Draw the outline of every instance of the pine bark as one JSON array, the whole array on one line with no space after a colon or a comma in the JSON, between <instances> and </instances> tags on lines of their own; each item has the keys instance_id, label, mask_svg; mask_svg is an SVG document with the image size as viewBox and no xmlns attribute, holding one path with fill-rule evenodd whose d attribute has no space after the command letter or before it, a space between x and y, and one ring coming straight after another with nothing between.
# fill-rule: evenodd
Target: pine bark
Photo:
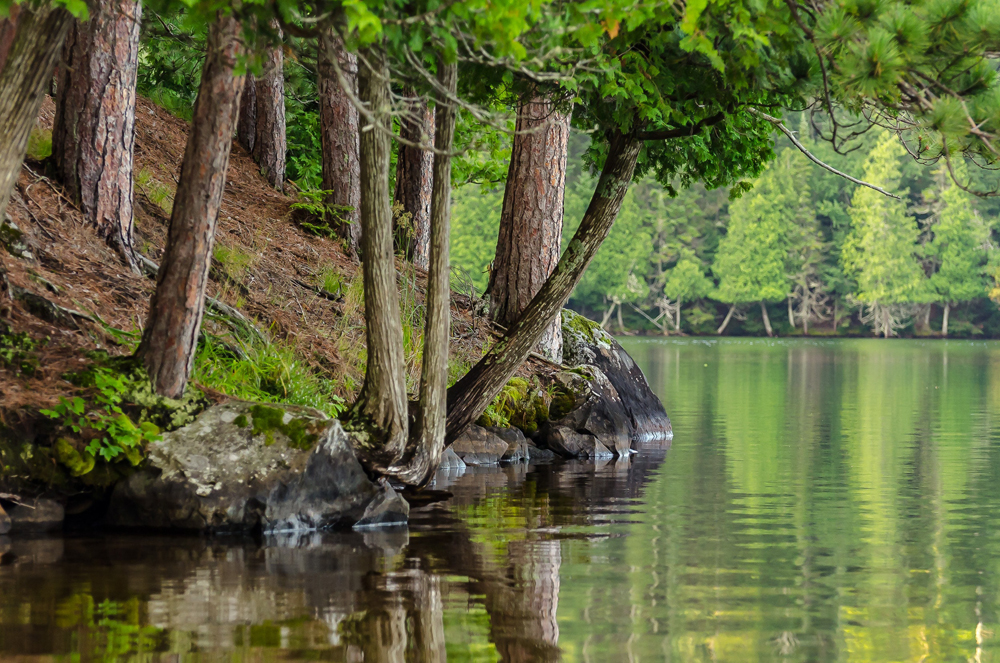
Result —
<instances>
[{"instance_id":1,"label":"pine bark","mask_svg":"<svg viewBox=\"0 0 1000 663\"><path fill-rule=\"evenodd\" d=\"M255 136L252 148L252 155L268 182L279 191L283 190L286 167L286 124L284 94L283 52L280 46L268 49L264 55L262 75L255 78L255 96L256 100L255 125Z\"/></svg>"},{"instance_id":2,"label":"pine bark","mask_svg":"<svg viewBox=\"0 0 1000 663\"><path fill-rule=\"evenodd\" d=\"M165 257L161 263L146 325L138 353L142 359L157 393L170 398L181 398L193 366L195 351L204 309L204 301L217 219L222 200L233 134L237 122L243 78L234 74L243 50L239 39L241 30L239 22L232 16L220 14L209 29L202 75L169 227Z\"/></svg>"},{"instance_id":3,"label":"pine bark","mask_svg":"<svg viewBox=\"0 0 1000 663\"><path fill-rule=\"evenodd\" d=\"M252 155L255 143L257 118L257 104L255 76L249 72L245 77L244 85L240 102L240 110L236 133L237 142Z\"/></svg>"},{"instance_id":4,"label":"pine bark","mask_svg":"<svg viewBox=\"0 0 1000 663\"><path fill-rule=\"evenodd\" d=\"M396 228L396 249L421 269L428 269L431 204L433 184L434 153L401 142L398 149L394 203L402 206L404 213L409 214L408 228ZM408 115L401 119L400 138L411 143L427 144L435 134L435 112L411 89L403 93L410 98L408 105Z\"/></svg>"},{"instance_id":5,"label":"pine bark","mask_svg":"<svg viewBox=\"0 0 1000 663\"><path fill-rule=\"evenodd\" d=\"M544 332L556 318L613 225L633 176L641 145L635 136L616 134L610 138L609 151L592 199L576 233L550 276L516 321L488 352L448 393L449 412L445 440L450 442L478 417L537 345Z\"/></svg>"},{"instance_id":6,"label":"pine bark","mask_svg":"<svg viewBox=\"0 0 1000 663\"><path fill-rule=\"evenodd\" d=\"M429 481L438 467L445 447L450 327L450 271L449 260L451 177L451 156L456 119L456 109L446 98L438 97L436 105L435 137L434 144L438 151L433 158L433 190L430 213L428 278L426 296L426 316L419 405L415 429L411 433L411 447L415 450L404 471L394 473L400 480L412 485L422 485ZM457 86L457 65L440 62L438 77L441 87L454 94Z\"/></svg>"},{"instance_id":7,"label":"pine bark","mask_svg":"<svg viewBox=\"0 0 1000 663\"><path fill-rule=\"evenodd\" d=\"M536 96L519 107L506 186L501 214L496 253L488 287L491 317L497 324L506 329L514 324L553 271L560 256L570 114L557 112L551 99ZM538 350L552 361L561 362L562 350L561 320L556 319L544 333Z\"/></svg>"},{"instance_id":8,"label":"pine bark","mask_svg":"<svg viewBox=\"0 0 1000 663\"><path fill-rule=\"evenodd\" d=\"M2 71L8 55L11 49L16 34L20 5L14 4L9 7L9 16L4 19L0 19L0 71Z\"/></svg>"},{"instance_id":9,"label":"pine bark","mask_svg":"<svg viewBox=\"0 0 1000 663\"><path fill-rule=\"evenodd\" d=\"M360 210L359 113L341 83L341 78L352 94L356 94L358 69L356 55L347 52L341 39L331 28L320 33L318 57L318 87L320 106L320 115L323 189L330 192L326 203L339 211L341 222L337 229L341 237L347 241L352 251L358 254L361 239Z\"/></svg>"},{"instance_id":10,"label":"pine bark","mask_svg":"<svg viewBox=\"0 0 1000 663\"><path fill-rule=\"evenodd\" d=\"M52 137L54 167L70 198L76 202L101 237L118 250L127 264L138 273L133 241L133 185L136 93L141 5L137 0L97 0L90 4L91 14L87 22L74 21L62 50L65 66L60 67L57 86L56 109Z\"/></svg>"},{"instance_id":11,"label":"pine bark","mask_svg":"<svg viewBox=\"0 0 1000 663\"><path fill-rule=\"evenodd\" d=\"M0 168L0 221L4 218L10 197L20 173L29 138L61 51L65 38L73 19L66 10L49 2L36 5L25 3L21 5L18 14L16 33L0 76Z\"/></svg>"},{"instance_id":12,"label":"pine bark","mask_svg":"<svg viewBox=\"0 0 1000 663\"><path fill-rule=\"evenodd\" d=\"M367 348L367 362L365 380L352 414L370 431L370 438L359 442L358 448L369 469L385 474L388 467L402 456L406 446L408 431L408 407L404 373L403 338L392 239L392 217L388 189L388 175L390 159L390 100L389 71L383 51L377 45L361 50L367 65L359 67L359 98L370 109L381 129L374 127L362 133L360 140L361 223L362 227L363 277Z\"/></svg>"}]
</instances>

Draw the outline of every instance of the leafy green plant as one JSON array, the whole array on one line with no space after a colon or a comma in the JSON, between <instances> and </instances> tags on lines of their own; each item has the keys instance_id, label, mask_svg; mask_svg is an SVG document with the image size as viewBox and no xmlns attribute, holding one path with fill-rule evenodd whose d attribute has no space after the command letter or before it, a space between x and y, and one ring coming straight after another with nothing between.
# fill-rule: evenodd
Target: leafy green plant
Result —
<instances>
[{"instance_id":1,"label":"leafy green plant","mask_svg":"<svg viewBox=\"0 0 1000 663\"><path fill-rule=\"evenodd\" d=\"M304 230L314 235L331 239L335 239L339 236L337 229L344 223L345 215L354 210L352 206L332 205L324 201L334 192L327 190L309 189L300 192L300 200L290 206L293 215Z\"/></svg>"},{"instance_id":2,"label":"leafy green plant","mask_svg":"<svg viewBox=\"0 0 1000 663\"><path fill-rule=\"evenodd\" d=\"M30 377L38 369L39 361L35 353L37 349L44 345L48 339L40 342L33 339L26 333L0 335L0 363L10 369L16 374Z\"/></svg>"},{"instance_id":3,"label":"leafy green plant","mask_svg":"<svg viewBox=\"0 0 1000 663\"><path fill-rule=\"evenodd\" d=\"M342 296L347 287L342 276L337 270L330 266L326 266L319 272L317 280L320 288L327 293L334 296Z\"/></svg>"}]
</instances>

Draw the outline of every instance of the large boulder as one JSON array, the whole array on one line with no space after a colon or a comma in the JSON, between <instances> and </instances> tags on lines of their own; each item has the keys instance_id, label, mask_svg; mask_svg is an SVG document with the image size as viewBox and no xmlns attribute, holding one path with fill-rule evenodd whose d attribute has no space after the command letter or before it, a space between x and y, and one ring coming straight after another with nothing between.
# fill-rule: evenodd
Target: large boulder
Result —
<instances>
[{"instance_id":1,"label":"large boulder","mask_svg":"<svg viewBox=\"0 0 1000 663\"><path fill-rule=\"evenodd\" d=\"M10 506L8 514L9 522L9 530L12 534L45 532L56 530L61 528L65 519L65 511L63 505L51 499L37 498L33 499L25 499ZM0 533L4 533L2 518L0 515Z\"/></svg>"},{"instance_id":2,"label":"large boulder","mask_svg":"<svg viewBox=\"0 0 1000 663\"><path fill-rule=\"evenodd\" d=\"M368 525L405 523L406 504L386 485L381 487L370 481L358 461L340 423L313 409L298 407L229 402L206 409L193 423L164 435L149 446L147 464L115 487L107 518L109 524L122 527L172 528L224 532L306 530L353 525L365 518Z\"/></svg>"},{"instance_id":3,"label":"large boulder","mask_svg":"<svg viewBox=\"0 0 1000 663\"><path fill-rule=\"evenodd\" d=\"M668 439L672 437L671 423L659 398L654 394L640 369L615 339L597 324L574 312L564 309L562 313L563 363L569 366L593 365L600 369L614 388L625 410L633 440L656 439Z\"/></svg>"},{"instance_id":4,"label":"large boulder","mask_svg":"<svg viewBox=\"0 0 1000 663\"><path fill-rule=\"evenodd\" d=\"M489 427L486 429L502 440L507 443L507 449L502 456L501 460L507 462L520 462L529 460L529 451L527 439L522 431L516 428Z\"/></svg>"},{"instance_id":5,"label":"large boulder","mask_svg":"<svg viewBox=\"0 0 1000 663\"><path fill-rule=\"evenodd\" d=\"M460 436L458 436L450 447L459 458L467 465L473 466L488 465L497 465L507 452L509 446L507 442L499 437L491 430L472 423Z\"/></svg>"},{"instance_id":6,"label":"large boulder","mask_svg":"<svg viewBox=\"0 0 1000 663\"><path fill-rule=\"evenodd\" d=\"M555 394L550 407L550 420L543 430L545 445L560 455L572 457L602 457L607 452L617 456L628 455L631 445L631 430L626 408L619 397L617 391L600 369L594 366L584 365L572 371L561 371L555 374ZM580 435L593 438L602 448L595 449L593 443L586 441L581 444L566 444L567 431L574 431Z\"/></svg>"},{"instance_id":7,"label":"large boulder","mask_svg":"<svg viewBox=\"0 0 1000 663\"><path fill-rule=\"evenodd\" d=\"M552 425L549 430L546 441L550 449L563 456L575 458L604 459L614 458L615 454L595 436L584 432L579 432L569 427L558 425Z\"/></svg>"}]
</instances>

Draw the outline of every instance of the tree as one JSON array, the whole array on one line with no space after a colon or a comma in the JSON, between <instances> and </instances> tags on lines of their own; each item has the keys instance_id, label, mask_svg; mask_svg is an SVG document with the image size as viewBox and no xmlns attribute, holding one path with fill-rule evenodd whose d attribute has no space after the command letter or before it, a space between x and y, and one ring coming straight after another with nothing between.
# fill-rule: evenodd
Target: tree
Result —
<instances>
[{"instance_id":1,"label":"tree","mask_svg":"<svg viewBox=\"0 0 1000 663\"><path fill-rule=\"evenodd\" d=\"M989 229L972 205L970 195L946 179L947 175L943 168L937 173L940 184L950 183L939 196L944 206L932 228L934 236L927 251L939 260L938 270L931 276L931 284L935 292L944 304L941 335L947 337L950 308L952 304L968 301L986 295L985 270L988 254L985 248L989 240ZM964 169L960 169L961 176L965 176Z\"/></svg>"},{"instance_id":2,"label":"tree","mask_svg":"<svg viewBox=\"0 0 1000 663\"><path fill-rule=\"evenodd\" d=\"M570 116L569 111L561 109L557 99L533 91L528 99L519 105L500 220L496 252L487 290L490 300L490 312L492 320L506 329L514 323L551 273L559 257L562 239L563 214ZM542 354L556 362L562 362L562 337L560 320L556 319L544 332L539 348Z\"/></svg>"},{"instance_id":3,"label":"tree","mask_svg":"<svg viewBox=\"0 0 1000 663\"><path fill-rule=\"evenodd\" d=\"M926 299L925 276L915 257L918 235L916 221L908 215L905 202L887 197L868 188L859 187L853 195L850 209L851 231L845 241L841 257L845 269L857 282L856 298L868 308L864 318L872 323L876 335L891 336L907 314L908 305ZM897 192L900 176L900 159L905 153L893 135L885 133L865 162L864 180Z\"/></svg>"},{"instance_id":4,"label":"tree","mask_svg":"<svg viewBox=\"0 0 1000 663\"><path fill-rule=\"evenodd\" d=\"M408 99L404 113L400 119L400 142L398 147L396 169L396 184L393 200L395 204L402 206L402 212L408 216L405 223L397 223L403 216L397 217L396 240L397 249L420 269L427 269L430 233L430 214L433 180L433 153L420 147L430 143L435 133L434 110L411 88L403 92Z\"/></svg>"},{"instance_id":5,"label":"tree","mask_svg":"<svg viewBox=\"0 0 1000 663\"><path fill-rule=\"evenodd\" d=\"M10 7L10 15L5 18L0 18L0 72L3 69L5 62L10 51L16 34L19 5L14 5Z\"/></svg>"},{"instance_id":6,"label":"tree","mask_svg":"<svg viewBox=\"0 0 1000 663\"><path fill-rule=\"evenodd\" d=\"M171 398L181 398L192 368L204 309L204 301L216 225L227 173L232 137L237 123L243 78L235 73L243 55L240 22L231 14L219 11L209 30L199 89L170 221L165 255L159 269L156 288L137 355L142 359L156 393Z\"/></svg>"},{"instance_id":7,"label":"tree","mask_svg":"<svg viewBox=\"0 0 1000 663\"><path fill-rule=\"evenodd\" d=\"M91 3L92 14L87 22L75 21L65 42L57 89L56 110L52 134L53 164L69 195L80 207L99 235L119 251L127 264L138 271L133 244L133 159L135 135L135 111L141 6L138 0L97 0Z\"/></svg>"},{"instance_id":8,"label":"tree","mask_svg":"<svg viewBox=\"0 0 1000 663\"><path fill-rule=\"evenodd\" d=\"M671 269L667 271L662 293L667 297L675 301L675 315L674 328L681 333L681 309L683 301L689 301L706 296L712 289L712 281L705 276L702 264L693 253L686 253Z\"/></svg>"},{"instance_id":9,"label":"tree","mask_svg":"<svg viewBox=\"0 0 1000 663\"><path fill-rule=\"evenodd\" d=\"M280 42L281 32L276 25L272 25L280 44L266 49L262 54L262 70L260 75L254 77L254 96L256 107L254 115L255 125L255 133L251 153L255 161L261 168L262 173L269 183L279 191L283 190L286 165L286 130L283 61L283 52Z\"/></svg>"}]
</instances>

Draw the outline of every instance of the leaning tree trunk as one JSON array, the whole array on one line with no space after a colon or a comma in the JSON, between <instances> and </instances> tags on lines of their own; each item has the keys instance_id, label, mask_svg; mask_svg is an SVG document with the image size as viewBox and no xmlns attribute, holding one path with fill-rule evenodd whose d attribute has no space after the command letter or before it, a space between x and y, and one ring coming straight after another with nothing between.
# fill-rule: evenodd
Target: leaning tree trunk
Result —
<instances>
[{"instance_id":1,"label":"leaning tree trunk","mask_svg":"<svg viewBox=\"0 0 1000 663\"><path fill-rule=\"evenodd\" d=\"M5 63L14 41L18 22L19 4L14 4L9 7L9 16L4 19L0 19L0 71L2 71Z\"/></svg>"},{"instance_id":2,"label":"leaning tree trunk","mask_svg":"<svg viewBox=\"0 0 1000 663\"><path fill-rule=\"evenodd\" d=\"M496 254L487 291L490 297L490 309L492 320L505 329L511 328L553 271L560 256L570 114L555 112L553 100L538 96L519 106L501 215ZM544 332L539 349L541 353L553 361L561 362L562 354L561 320L556 319Z\"/></svg>"},{"instance_id":3,"label":"leaning tree trunk","mask_svg":"<svg viewBox=\"0 0 1000 663\"><path fill-rule=\"evenodd\" d=\"M246 73L243 90L241 95L239 117L236 132L236 141L249 153L253 153L256 135L257 115L256 79L252 73Z\"/></svg>"},{"instance_id":4,"label":"leaning tree trunk","mask_svg":"<svg viewBox=\"0 0 1000 663\"><path fill-rule=\"evenodd\" d=\"M351 250L357 254L361 242L360 210L359 114L350 97L357 92L357 55L347 52L341 39L333 29L325 29L320 33L318 56L318 86L320 109L322 172L322 188L329 192L326 202L336 213L341 222L336 228L340 236L347 241Z\"/></svg>"},{"instance_id":5,"label":"leaning tree trunk","mask_svg":"<svg viewBox=\"0 0 1000 663\"><path fill-rule=\"evenodd\" d=\"M768 337L772 337L773 333L765 303L761 300L760 305L762 314L762 318L765 328Z\"/></svg>"},{"instance_id":6,"label":"leaning tree trunk","mask_svg":"<svg viewBox=\"0 0 1000 663\"><path fill-rule=\"evenodd\" d=\"M97 0L90 4L91 14L87 22L75 22L68 35L63 51L64 66L60 67L52 139L54 167L68 194L81 208L88 221L96 227L98 234L119 251L128 265L138 273L133 243L133 177L135 130L135 113L141 6L138 0Z\"/></svg>"},{"instance_id":7,"label":"leaning tree trunk","mask_svg":"<svg viewBox=\"0 0 1000 663\"><path fill-rule=\"evenodd\" d=\"M426 270L428 266L432 188L434 161L434 153L400 142L398 149L394 203L402 206L402 211L410 216L407 224L398 226L395 232L397 250L418 267ZM400 139L411 143L427 145L435 134L435 122L434 111L411 89L404 93L410 100L407 106L407 116L401 119Z\"/></svg>"},{"instance_id":8,"label":"leaning tree trunk","mask_svg":"<svg viewBox=\"0 0 1000 663\"><path fill-rule=\"evenodd\" d=\"M576 233L552 273L518 319L482 359L457 383L448 390L449 410L446 439L450 442L478 417L537 345L544 332L553 322L611 229L633 176L641 145L633 136L616 134L611 137L608 155L591 201Z\"/></svg>"},{"instance_id":9,"label":"leaning tree trunk","mask_svg":"<svg viewBox=\"0 0 1000 663\"><path fill-rule=\"evenodd\" d=\"M736 307L736 304L731 304L722 324L717 330L717 334L721 335L727 327L732 317Z\"/></svg>"},{"instance_id":10,"label":"leaning tree trunk","mask_svg":"<svg viewBox=\"0 0 1000 663\"><path fill-rule=\"evenodd\" d=\"M450 282L449 253L451 174L451 156L456 118L456 107L442 95L437 98L434 146L438 150L433 159L433 190L430 214L429 263L426 303L426 316L419 402L415 430L411 430L410 446L414 451L403 471L395 472L397 478L411 485L422 485L429 481L438 467L445 447L445 432L447 412L447 391L450 325ZM442 88L455 95L457 80L457 65L439 62L438 78Z\"/></svg>"},{"instance_id":11,"label":"leaning tree trunk","mask_svg":"<svg viewBox=\"0 0 1000 663\"><path fill-rule=\"evenodd\" d=\"M38 4L24 3L19 8L16 32L5 64L0 74L0 220L4 219L8 202L21 170L30 134L34 125L48 85L60 56L62 46L73 19L69 12L51 2Z\"/></svg>"},{"instance_id":12,"label":"leaning tree trunk","mask_svg":"<svg viewBox=\"0 0 1000 663\"><path fill-rule=\"evenodd\" d=\"M283 56L282 46L267 49L263 59L263 70L261 76L255 78L256 121L254 142L252 148L252 155L268 182L279 191L283 190L286 167L286 123L284 93Z\"/></svg>"},{"instance_id":13,"label":"leaning tree trunk","mask_svg":"<svg viewBox=\"0 0 1000 663\"><path fill-rule=\"evenodd\" d=\"M359 68L359 97L373 115L373 122L380 123L361 133L360 145L361 215L363 251L362 273L363 278L367 348L367 362L365 380L351 416L368 432L368 438L359 440L356 445L363 460L370 470L383 474L404 453L408 432L408 408L404 368L402 327L392 240L392 217L388 189L388 175L390 159L390 97L389 72L383 50L377 45L362 50L366 65Z\"/></svg>"},{"instance_id":14,"label":"leaning tree trunk","mask_svg":"<svg viewBox=\"0 0 1000 663\"><path fill-rule=\"evenodd\" d=\"M941 334L944 338L948 336L948 330L950 310L950 302L945 302L943 313Z\"/></svg>"},{"instance_id":15,"label":"leaning tree trunk","mask_svg":"<svg viewBox=\"0 0 1000 663\"><path fill-rule=\"evenodd\" d=\"M243 78L234 74L243 51L240 39L241 26L234 16L220 13L209 30L199 92L194 106L193 117L170 222L165 255L161 263L145 329L138 353L142 359L157 393L170 398L181 398L192 368L202 317L216 223L223 195L233 133L237 121Z\"/></svg>"}]
</instances>

